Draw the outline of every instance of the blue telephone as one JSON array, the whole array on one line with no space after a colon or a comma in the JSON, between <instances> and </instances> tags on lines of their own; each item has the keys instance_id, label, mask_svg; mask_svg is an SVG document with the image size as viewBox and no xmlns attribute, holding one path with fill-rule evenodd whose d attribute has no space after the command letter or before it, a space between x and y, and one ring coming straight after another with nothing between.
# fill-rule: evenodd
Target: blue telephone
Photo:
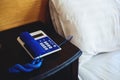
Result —
<instances>
[{"instance_id":1,"label":"blue telephone","mask_svg":"<svg viewBox=\"0 0 120 80\"><path fill-rule=\"evenodd\" d=\"M46 35L43 31L39 30L40 31L36 31L31 33L26 32L22 32L17 39L18 41L21 45L23 47L33 60L29 63L23 64L25 65L17 64L16 64L8 69L9 72L12 73L28 72L30 72L34 70L39 68L42 64L42 60L41 58L48 55L58 51L62 49L50 38L50 37Z\"/></svg>"},{"instance_id":2,"label":"blue telephone","mask_svg":"<svg viewBox=\"0 0 120 80\"><path fill-rule=\"evenodd\" d=\"M18 41L21 45L26 51L30 56L32 59L42 58L43 57L58 51L62 49L58 46L60 45L58 45L48 36L41 30L39 30L31 33L25 32L21 33L19 37L17 39Z\"/></svg>"}]
</instances>

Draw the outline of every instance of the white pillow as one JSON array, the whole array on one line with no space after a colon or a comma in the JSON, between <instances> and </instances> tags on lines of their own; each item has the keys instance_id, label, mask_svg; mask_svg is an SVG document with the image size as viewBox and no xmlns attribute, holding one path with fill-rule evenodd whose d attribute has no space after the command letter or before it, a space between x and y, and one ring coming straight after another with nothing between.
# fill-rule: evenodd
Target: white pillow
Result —
<instances>
[{"instance_id":1,"label":"white pillow","mask_svg":"<svg viewBox=\"0 0 120 80\"><path fill-rule=\"evenodd\" d=\"M56 27L55 30L63 30L58 33L65 36L66 37L69 35L73 35L73 38L71 42L81 49L84 53L95 55L101 52L108 52L120 49L120 11L119 0L50 0L55 10L54 10L51 11L52 20L53 19L57 19L58 20L60 25L54 27ZM52 14L55 11L56 11L56 16ZM55 25L55 20L53 22ZM56 17L58 18L55 18Z\"/></svg>"}]
</instances>

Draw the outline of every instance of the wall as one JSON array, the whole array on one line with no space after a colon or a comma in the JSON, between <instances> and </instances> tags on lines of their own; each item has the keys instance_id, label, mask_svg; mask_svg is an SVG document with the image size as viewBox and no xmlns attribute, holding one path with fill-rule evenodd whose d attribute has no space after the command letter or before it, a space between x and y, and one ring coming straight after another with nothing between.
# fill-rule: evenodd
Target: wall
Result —
<instances>
[{"instance_id":1,"label":"wall","mask_svg":"<svg viewBox=\"0 0 120 80\"><path fill-rule=\"evenodd\" d=\"M48 9L49 11L48 6L48 0L0 0L0 31L6 30L12 28L16 27L17 26L32 22L37 21L39 20L43 22L47 22L47 19L49 15L48 12L49 14Z\"/></svg>"}]
</instances>

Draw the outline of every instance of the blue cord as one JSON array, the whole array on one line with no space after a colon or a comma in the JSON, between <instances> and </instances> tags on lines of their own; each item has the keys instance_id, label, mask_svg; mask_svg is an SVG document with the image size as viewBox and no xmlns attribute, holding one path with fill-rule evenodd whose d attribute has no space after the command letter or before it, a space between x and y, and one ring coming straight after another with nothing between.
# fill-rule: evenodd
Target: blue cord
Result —
<instances>
[{"instance_id":1,"label":"blue cord","mask_svg":"<svg viewBox=\"0 0 120 80\"><path fill-rule=\"evenodd\" d=\"M61 46L66 43L66 42L71 40L73 37L74 36L68 36L63 42L58 45Z\"/></svg>"},{"instance_id":2,"label":"blue cord","mask_svg":"<svg viewBox=\"0 0 120 80\"><path fill-rule=\"evenodd\" d=\"M19 64L15 64L15 65L8 69L9 73L15 73L26 72L30 72L41 67L43 60L39 59L35 59L30 63L28 63L23 65Z\"/></svg>"}]
</instances>

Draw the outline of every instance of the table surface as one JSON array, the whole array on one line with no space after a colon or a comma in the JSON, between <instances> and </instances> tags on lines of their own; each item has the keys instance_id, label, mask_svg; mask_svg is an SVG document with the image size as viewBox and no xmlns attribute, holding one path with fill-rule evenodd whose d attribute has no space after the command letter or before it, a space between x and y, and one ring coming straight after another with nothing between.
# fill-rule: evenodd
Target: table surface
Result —
<instances>
[{"instance_id":1,"label":"table surface","mask_svg":"<svg viewBox=\"0 0 120 80\"><path fill-rule=\"evenodd\" d=\"M81 53L80 49L79 49L68 41L63 45L60 47L63 49L58 52L52 54L43 58L44 59L43 62L42 66L40 68L29 73L11 74L7 72L8 68L12 66L17 63L22 64L28 63L31 59L26 52L20 45L17 41L16 39L19 35L20 33L24 31L33 32L37 30L42 30L48 35L58 44L59 44L65 40L65 39L56 33L52 28L52 27L46 25L40 22L36 22L28 24L22 26L5 31L0 32L0 64L1 64L0 69L0 80L4 79L8 80L12 79L17 80L32 80L43 79L49 76L50 76L60 70L67 66L71 63L76 60L80 57ZM2 77L2 76L6 76L7 77Z\"/></svg>"}]
</instances>

